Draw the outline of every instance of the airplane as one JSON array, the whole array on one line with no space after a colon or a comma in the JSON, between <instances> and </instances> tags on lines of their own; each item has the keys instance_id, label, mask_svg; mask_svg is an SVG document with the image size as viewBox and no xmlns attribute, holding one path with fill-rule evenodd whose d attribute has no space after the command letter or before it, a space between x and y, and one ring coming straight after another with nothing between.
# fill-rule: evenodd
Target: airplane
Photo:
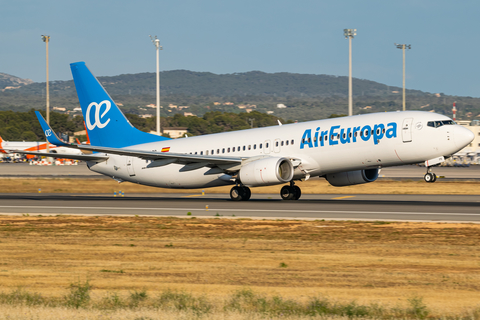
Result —
<instances>
[{"instance_id":1,"label":"airplane","mask_svg":"<svg viewBox=\"0 0 480 320\"><path fill-rule=\"evenodd\" d=\"M44 141L34 141L36 142L28 141L4 141L0 135L0 153L4 153L4 156L12 156L20 151L29 151L42 153L41 156L46 156L47 148L47 143ZM57 153L59 154L72 152L72 148L58 147L52 144L49 144L49 148L52 153ZM30 159L35 156L27 154L27 158ZM74 153L79 154L82 152L78 150L75 150Z\"/></svg>"},{"instance_id":2,"label":"airplane","mask_svg":"<svg viewBox=\"0 0 480 320\"><path fill-rule=\"evenodd\" d=\"M424 179L427 183L435 182L436 176L432 171L432 167L439 164L471 142L474 137L473 133L444 115L419 111L411 111L376 113L282 125L177 139L171 139L143 132L132 126L109 95L83 62L77 62L70 65L91 145L67 144L61 141L48 125L38 111L36 113L46 137L55 145L93 152L81 155L61 155L66 158L85 160L89 169L110 177L120 182L127 181L144 185L166 188L203 188L231 185L230 198L235 201L250 200L252 187L285 184L279 192L283 200L299 200L302 191L294 182L315 177L324 177L332 186L346 186L373 182L379 177L380 168L425 162L427 169Z\"/></svg>"}]
</instances>

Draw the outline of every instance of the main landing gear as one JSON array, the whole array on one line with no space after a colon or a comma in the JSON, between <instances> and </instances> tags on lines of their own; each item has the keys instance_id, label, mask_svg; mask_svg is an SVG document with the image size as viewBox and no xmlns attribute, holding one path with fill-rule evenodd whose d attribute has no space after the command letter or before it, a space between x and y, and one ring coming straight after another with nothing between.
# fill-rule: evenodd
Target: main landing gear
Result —
<instances>
[{"instance_id":1,"label":"main landing gear","mask_svg":"<svg viewBox=\"0 0 480 320\"><path fill-rule=\"evenodd\" d=\"M436 181L437 177L435 173L431 172L431 167L427 167L427 172L424 177L425 182L430 183L432 183Z\"/></svg>"},{"instance_id":2,"label":"main landing gear","mask_svg":"<svg viewBox=\"0 0 480 320\"><path fill-rule=\"evenodd\" d=\"M298 200L301 196L301 189L297 186L295 185L293 181L290 181L290 185L282 187L280 194L283 200Z\"/></svg>"},{"instance_id":3,"label":"main landing gear","mask_svg":"<svg viewBox=\"0 0 480 320\"><path fill-rule=\"evenodd\" d=\"M251 195L251 193L250 188L249 188L245 186L239 186L237 185L230 190L230 194L231 200L236 201L246 201L250 199Z\"/></svg>"},{"instance_id":4,"label":"main landing gear","mask_svg":"<svg viewBox=\"0 0 480 320\"><path fill-rule=\"evenodd\" d=\"M251 190L247 187L238 184L230 189L230 194L231 200L236 201L246 201L250 199L251 195ZM290 181L290 185L282 186L280 194L283 200L298 200L301 196L301 189L295 185L293 181Z\"/></svg>"}]
</instances>

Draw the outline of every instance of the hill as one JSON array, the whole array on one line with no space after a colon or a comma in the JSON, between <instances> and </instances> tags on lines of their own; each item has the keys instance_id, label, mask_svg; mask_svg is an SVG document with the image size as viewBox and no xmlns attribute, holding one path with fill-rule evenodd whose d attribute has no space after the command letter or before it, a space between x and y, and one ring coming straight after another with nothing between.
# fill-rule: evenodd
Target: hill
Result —
<instances>
[{"instance_id":1,"label":"hill","mask_svg":"<svg viewBox=\"0 0 480 320\"><path fill-rule=\"evenodd\" d=\"M3 73L0 73L0 90L2 91L21 88L20 87L22 86L27 85L34 83L32 80L28 79L24 79L7 74Z\"/></svg>"},{"instance_id":2,"label":"hill","mask_svg":"<svg viewBox=\"0 0 480 320\"><path fill-rule=\"evenodd\" d=\"M176 95L197 96L208 95L218 97L245 96L266 96L299 98L328 97L336 96L343 97L347 95L348 77L340 76L285 73L269 73L254 71L244 73L224 74L219 75L207 72L194 72L185 70L161 71L161 95ZM140 73L138 74L125 74L109 77L97 77L111 95L150 95L156 93L155 73ZM355 96L386 96L402 89L371 81L354 78ZM50 86L53 95L59 95L66 96L75 94L73 81L51 81ZM45 87L45 83L34 83L18 88L18 92L24 94L41 95ZM426 93L416 90L408 90L408 95L425 95Z\"/></svg>"},{"instance_id":3,"label":"hill","mask_svg":"<svg viewBox=\"0 0 480 320\"><path fill-rule=\"evenodd\" d=\"M201 117L207 112L214 111L240 113L252 109L286 119L302 121L325 118L333 114L346 113L348 85L348 77L325 75L282 73L268 73L257 71L220 75L207 72L195 72L183 70L161 72L162 116L171 116L187 112ZM140 73L97 78L126 113L148 116L154 113L148 106L155 103L155 73ZM368 80L353 78L354 114L402 110L402 89ZM480 115L480 98L449 96L438 93L429 93L416 90L407 90L407 110L433 111L451 116L452 102L457 101L458 119L473 119ZM32 108L45 109L45 83L30 83L26 80L7 75L3 78L10 84L17 83L17 89L0 91L0 110L28 111ZM66 112L74 115L73 109L79 106L73 81L50 81L50 106L66 108ZM277 104L283 104L287 108L277 108ZM167 108L171 104L180 108Z\"/></svg>"}]
</instances>

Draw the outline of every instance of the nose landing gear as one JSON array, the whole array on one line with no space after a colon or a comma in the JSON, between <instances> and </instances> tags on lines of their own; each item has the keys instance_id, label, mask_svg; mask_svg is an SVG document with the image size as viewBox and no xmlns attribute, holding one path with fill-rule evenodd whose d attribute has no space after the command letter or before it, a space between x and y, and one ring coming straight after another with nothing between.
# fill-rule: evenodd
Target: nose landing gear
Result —
<instances>
[{"instance_id":1,"label":"nose landing gear","mask_svg":"<svg viewBox=\"0 0 480 320\"><path fill-rule=\"evenodd\" d=\"M424 177L425 182L430 183L432 183L436 181L437 177L435 173L431 172L431 167L427 167L427 172Z\"/></svg>"},{"instance_id":2,"label":"nose landing gear","mask_svg":"<svg viewBox=\"0 0 480 320\"><path fill-rule=\"evenodd\" d=\"M280 194L283 200L298 200L301 196L301 189L297 186L295 185L293 181L290 181L290 185L282 187Z\"/></svg>"}]
</instances>

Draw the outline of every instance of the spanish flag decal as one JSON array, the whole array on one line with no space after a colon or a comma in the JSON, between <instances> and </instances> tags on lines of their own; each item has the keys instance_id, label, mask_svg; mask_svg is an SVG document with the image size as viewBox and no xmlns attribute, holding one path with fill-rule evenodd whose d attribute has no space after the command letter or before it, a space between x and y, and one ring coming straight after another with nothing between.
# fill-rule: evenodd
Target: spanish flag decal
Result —
<instances>
[{"instance_id":1,"label":"spanish flag decal","mask_svg":"<svg viewBox=\"0 0 480 320\"><path fill-rule=\"evenodd\" d=\"M171 147L163 147L161 150L161 152L169 152L170 148Z\"/></svg>"}]
</instances>

